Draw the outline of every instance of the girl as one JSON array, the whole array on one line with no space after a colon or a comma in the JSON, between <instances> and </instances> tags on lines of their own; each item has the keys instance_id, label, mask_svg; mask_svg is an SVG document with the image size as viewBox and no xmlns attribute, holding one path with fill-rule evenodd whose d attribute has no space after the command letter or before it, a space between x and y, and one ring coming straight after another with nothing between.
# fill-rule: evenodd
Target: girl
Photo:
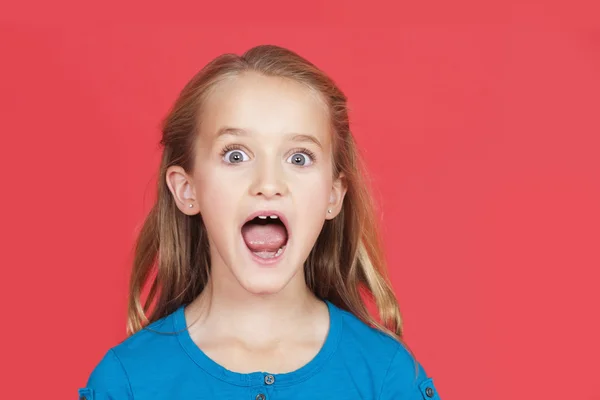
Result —
<instances>
[{"instance_id":1,"label":"girl","mask_svg":"<svg viewBox=\"0 0 600 400\"><path fill-rule=\"evenodd\" d=\"M350 130L346 98L333 81L307 60L281 47L266 45L250 49L242 57L228 53L213 60L186 85L163 124L161 143L164 147L160 169L157 201L144 224L137 242L130 287L128 339L108 350L79 392L80 399L231 399L268 400L319 399L440 400L432 380L403 343L401 314L387 277L372 204L361 173L356 147ZM379 321L370 316L362 296L373 296L379 311ZM142 306L142 289L148 285L150 291Z\"/></svg>"}]
</instances>

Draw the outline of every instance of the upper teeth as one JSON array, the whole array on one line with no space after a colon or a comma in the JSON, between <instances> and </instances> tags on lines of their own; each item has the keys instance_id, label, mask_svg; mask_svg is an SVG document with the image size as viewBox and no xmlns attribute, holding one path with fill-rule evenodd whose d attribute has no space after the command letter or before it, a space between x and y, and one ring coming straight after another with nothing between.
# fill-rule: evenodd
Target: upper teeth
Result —
<instances>
[{"instance_id":1,"label":"upper teeth","mask_svg":"<svg viewBox=\"0 0 600 400\"><path fill-rule=\"evenodd\" d=\"M267 216L265 215L262 215L258 216L258 218L263 219L267 219L268 217L272 219L276 219L279 217L276 215Z\"/></svg>"}]
</instances>

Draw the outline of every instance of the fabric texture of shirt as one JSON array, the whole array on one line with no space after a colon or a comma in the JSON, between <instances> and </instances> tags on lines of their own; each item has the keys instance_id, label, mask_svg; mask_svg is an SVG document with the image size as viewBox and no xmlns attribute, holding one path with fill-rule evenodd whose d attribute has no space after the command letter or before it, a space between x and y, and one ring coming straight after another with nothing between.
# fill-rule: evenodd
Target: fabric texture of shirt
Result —
<instances>
[{"instance_id":1,"label":"fabric texture of shirt","mask_svg":"<svg viewBox=\"0 0 600 400\"><path fill-rule=\"evenodd\" d=\"M397 340L364 323L352 314L327 301L331 323L325 342L315 357L302 367L292 372L279 374L267 372L239 373L226 369L208 357L193 341L187 329L183 305L171 314L149 325L150 330L168 333L155 333L148 329L142 329L108 350L90 374L86 386L78 390L79 400L160 400L164 399L275 400L338 400L440 400L432 378L426 374L424 369Z\"/></svg>"}]
</instances>

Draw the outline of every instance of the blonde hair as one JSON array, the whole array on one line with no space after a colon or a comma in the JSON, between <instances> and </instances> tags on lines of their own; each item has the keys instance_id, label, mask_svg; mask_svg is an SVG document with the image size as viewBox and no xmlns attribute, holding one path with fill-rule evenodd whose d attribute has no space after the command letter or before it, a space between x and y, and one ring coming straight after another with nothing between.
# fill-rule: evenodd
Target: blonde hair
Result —
<instances>
[{"instance_id":1,"label":"blonde hair","mask_svg":"<svg viewBox=\"0 0 600 400\"><path fill-rule=\"evenodd\" d=\"M334 178L342 171L348 188L340 214L332 220L327 220L304 266L306 283L316 296L350 312L364 322L397 339L408 348L403 341L403 325L399 307L388 277L374 204L366 184L365 174L349 125L347 98L331 79L314 65L290 50L272 45L262 45L250 49L242 55L224 54L211 61L186 84L163 123L161 144L164 148L158 178L157 200L144 223L136 243L129 297L127 333L131 335L151 323L175 311L178 307L195 299L204 289L210 273L210 256L206 230L200 215L187 216L178 209L166 183L166 171L170 166L178 165L190 172L193 168L195 138L197 134L203 102L218 83L229 77L250 71L269 76L291 79L305 85L320 94L328 108L333 138L333 164ZM377 305L379 321L369 315L363 296L371 297ZM148 295L142 306L142 290L150 283Z\"/></svg>"}]
</instances>

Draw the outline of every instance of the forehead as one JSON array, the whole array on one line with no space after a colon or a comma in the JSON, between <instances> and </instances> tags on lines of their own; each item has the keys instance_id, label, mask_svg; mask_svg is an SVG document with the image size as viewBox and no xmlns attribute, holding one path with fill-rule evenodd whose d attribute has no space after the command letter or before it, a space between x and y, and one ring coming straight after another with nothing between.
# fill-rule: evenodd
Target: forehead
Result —
<instances>
[{"instance_id":1,"label":"forehead","mask_svg":"<svg viewBox=\"0 0 600 400\"><path fill-rule=\"evenodd\" d=\"M201 127L202 136L214 137L219 129L225 126L243 129L273 139L291 133L315 135L322 143L326 144L330 142L328 113L326 106L318 95L307 87L290 79L275 77L269 77L252 72L229 78L222 82L218 83L203 105Z\"/></svg>"}]
</instances>

